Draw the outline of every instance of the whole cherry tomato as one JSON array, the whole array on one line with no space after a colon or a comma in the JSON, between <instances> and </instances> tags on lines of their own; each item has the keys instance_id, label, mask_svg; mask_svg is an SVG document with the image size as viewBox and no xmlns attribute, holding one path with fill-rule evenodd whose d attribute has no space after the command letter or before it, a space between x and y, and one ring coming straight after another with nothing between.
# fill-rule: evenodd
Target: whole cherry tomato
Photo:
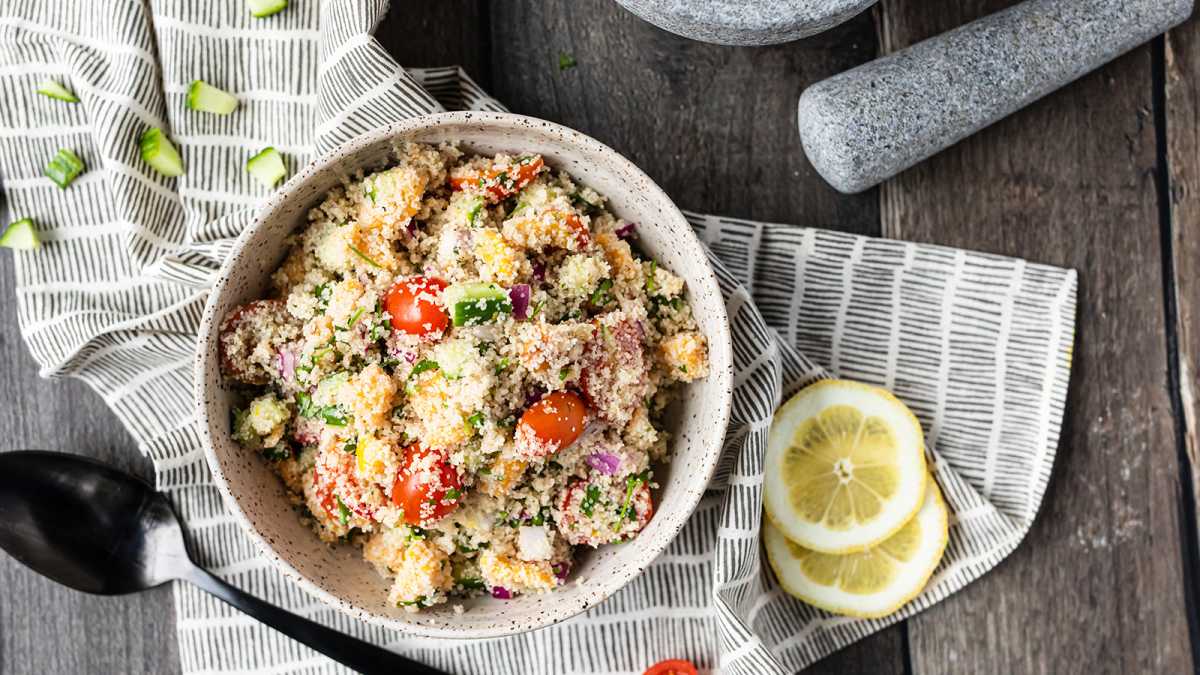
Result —
<instances>
[{"instance_id":1,"label":"whole cherry tomato","mask_svg":"<svg viewBox=\"0 0 1200 675\"><path fill-rule=\"evenodd\" d=\"M651 666L645 671L644 675L697 675L697 669L690 661L679 659L672 659L662 661Z\"/></svg>"},{"instance_id":2,"label":"whole cherry tomato","mask_svg":"<svg viewBox=\"0 0 1200 675\"><path fill-rule=\"evenodd\" d=\"M404 333L423 336L444 331L449 323L449 316L437 300L448 283L436 277L413 276L398 281L389 291L385 300L385 307L389 314L393 328Z\"/></svg>"},{"instance_id":3,"label":"whole cherry tomato","mask_svg":"<svg viewBox=\"0 0 1200 675\"><path fill-rule=\"evenodd\" d=\"M454 510L461 499L462 483L457 471L451 466L442 453L428 449L414 442L404 449L405 456L403 468L399 471L392 488L391 499L393 504L403 509L405 522L410 525L417 526L439 520Z\"/></svg>"},{"instance_id":4,"label":"whole cherry tomato","mask_svg":"<svg viewBox=\"0 0 1200 675\"><path fill-rule=\"evenodd\" d=\"M567 391L558 391L547 394L524 411L517 425L516 438L518 447L525 455L537 457L551 454L569 446L576 441L583 432L587 421L587 407L580 395Z\"/></svg>"}]
</instances>

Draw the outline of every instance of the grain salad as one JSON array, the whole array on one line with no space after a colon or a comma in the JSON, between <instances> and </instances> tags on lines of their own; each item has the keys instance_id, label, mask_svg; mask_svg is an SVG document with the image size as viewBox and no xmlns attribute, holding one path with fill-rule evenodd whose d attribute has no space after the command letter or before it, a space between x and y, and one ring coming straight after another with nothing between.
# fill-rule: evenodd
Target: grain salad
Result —
<instances>
[{"instance_id":1,"label":"grain salad","mask_svg":"<svg viewBox=\"0 0 1200 675\"><path fill-rule=\"evenodd\" d=\"M538 154L489 157L465 154L455 144L399 146L393 166L349 180L312 209L273 280L273 293L232 310L220 325L220 358L223 375L244 391L231 426L236 441L267 458L318 535L327 542L351 541L391 584L389 602L414 611L461 597L488 593L499 598L550 591L567 581L577 549L632 541L653 516L654 466L668 459L663 413L683 385L708 374L707 342L691 316L682 279L636 250L637 227L610 214L603 196L550 168Z\"/></svg>"}]
</instances>

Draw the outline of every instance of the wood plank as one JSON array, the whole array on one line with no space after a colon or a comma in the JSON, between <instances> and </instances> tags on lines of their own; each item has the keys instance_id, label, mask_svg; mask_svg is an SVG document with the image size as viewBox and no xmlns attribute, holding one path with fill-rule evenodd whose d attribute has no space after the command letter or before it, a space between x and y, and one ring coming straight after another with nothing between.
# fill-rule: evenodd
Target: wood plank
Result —
<instances>
[{"instance_id":1,"label":"wood plank","mask_svg":"<svg viewBox=\"0 0 1200 675\"><path fill-rule=\"evenodd\" d=\"M1160 186L1160 200L1169 233L1171 276L1167 292L1174 291L1173 315L1167 314L1177 332L1175 362L1169 372L1173 379L1180 434L1180 462L1186 470L1181 477L1181 500L1184 506L1185 534L1191 544L1184 567L1188 582L1184 591L1189 604L1194 660L1200 650L1200 596L1197 589L1200 584L1200 547L1197 543L1197 522L1200 518L1200 403L1197 390L1197 374L1200 367L1200 242L1195 235L1200 225L1200 68L1200 22L1194 18L1170 33L1164 40L1162 61L1163 97L1160 120L1166 137L1164 182Z\"/></svg>"},{"instance_id":2,"label":"wood plank","mask_svg":"<svg viewBox=\"0 0 1200 675\"><path fill-rule=\"evenodd\" d=\"M515 112L557 121L593 136L625 155L655 179L682 208L731 216L818 226L870 234L879 233L877 196L873 193L848 198L833 191L813 170L801 150L794 111L800 91L809 84L874 57L873 27L869 14L815 40L765 49L728 48L688 41L644 23L609 0L554 2L522 0L491 4L492 93ZM808 672L866 672L883 674L904 672L903 628L895 626L834 655L811 668ZM559 70L559 55L571 55L577 64L573 69Z\"/></svg>"},{"instance_id":3,"label":"wood plank","mask_svg":"<svg viewBox=\"0 0 1200 675\"><path fill-rule=\"evenodd\" d=\"M166 586L132 596L107 598L75 592L35 574L5 554L0 555L0 674L55 673L179 673L172 590ZM18 332L12 251L0 251L0 316L8 317L0 326L0 390L6 393L0 409L0 452L21 449L49 449L91 456L147 478L152 475L150 462L138 453L133 441L100 398L83 383L75 380L46 381L37 377L37 368Z\"/></svg>"},{"instance_id":4,"label":"wood plank","mask_svg":"<svg viewBox=\"0 0 1200 675\"><path fill-rule=\"evenodd\" d=\"M1150 47L1143 48L891 181L880 190L885 235L1006 254L1074 268L1081 274L1075 358L1066 420L1051 488L1032 531L1012 557L973 585L909 623L913 672L1193 672L1183 587L1177 454L1169 391L1160 234L1154 173L1157 163ZM1013 3L1009 0L967 0L934 13L913 3L885 3L879 14L885 50L895 49Z\"/></svg>"}]
</instances>

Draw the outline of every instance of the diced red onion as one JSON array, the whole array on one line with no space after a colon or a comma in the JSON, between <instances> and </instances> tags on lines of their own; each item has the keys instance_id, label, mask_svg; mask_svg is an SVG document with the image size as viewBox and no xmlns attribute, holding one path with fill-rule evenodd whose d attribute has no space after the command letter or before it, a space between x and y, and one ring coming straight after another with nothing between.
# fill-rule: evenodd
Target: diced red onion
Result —
<instances>
[{"instance_id":1,"label":"diced red onion","mask_svg":"<svg viewBox=\"0 0 1200 675\"><path fill-rule=\"evenodd\" d=\"M608 475L615 475L620 468L621 460L619 457L611 453L603 452L596 452L587 456L586 462L590 467L603 474Z\"/></svg>"},{"instance_id":2,"label":"diced red onion","mask_svg":"<svg viewBox=\"0 0 1200 675\"><path fill-rule=\"evenodd\" d=\"M637 223L629 222L616 229L614 232L619 239L629 239L636 238L636 233Z\"/></svg>"},{"instance_id":3,"label":"diced red onion","mask_svg":"<svg viewBox=\"0 0 1200 675\"><path fill-rule=\"evenodd\" d=\"M280 376L283 380L289 382L293 380L295 373L296 358L294 353L290 349L284 348L279 351L277 355L278 368Z\"/></svg>"},{"instance_id":4,"label":"diced red onion","mask_svg":"<svg viewBox=\"0 0 1200 675\"><path fill-rule=\"evenodd\" d=\"M534 262L532 265L532 275L533 279L539 282L544 281L546 268L543 262Z\"/></svg>"},{"instance_id":5,"label":"diced red onion","mask_svg":"<svg viewBox=\"0 0 1200 675\"><path fill-rule=\"evenodd\" d=\"M545 392L541 387L532 387L526 394L524 405L526 407L530 406L537 402L541 399Z\"/></svg>"},{"instance_id":6,"label":"diced red onion","mask_svg":"<svg viewBox=\"0 0 1200 675\"><path fill-rule=\"evenodd\" d=\"M507 600L513 598L513 593L507 589L495 585L491 590L492 598Z\"/></svg>"},{"instance_id":7,"label":"diced red onion","mask_svg":"<svg viewBox=\"0 0 1200 675\"><path fill-rule=\"evenodd\" d=\"M524 320L528 317L528 312L531 296L531 289L529 285L525 284L516 284L509 289L509 296L512 306L513 315L516 320Z\"/></svg>"},{"instance_id":8,"label":"diced red onion","mask_svg":"<svg viewBox=\"0 0 1200 675\"><path fill-rule=\"evenodd\" d=\"M417 230L417 223L411 219L406 227L407 236L411 237L415 237Z\"/></svg>"},{"instance_id":9,"label":"diced red onion","mask_svg":"<svg viewBox=\"0 0 1200 675\"><path fill-rule=\"evenodd\" d=\"M572 567L570 560L552 564L552 570L555 577L561 581L565 581L569 575Z\"/></svg>"}]
</instances>

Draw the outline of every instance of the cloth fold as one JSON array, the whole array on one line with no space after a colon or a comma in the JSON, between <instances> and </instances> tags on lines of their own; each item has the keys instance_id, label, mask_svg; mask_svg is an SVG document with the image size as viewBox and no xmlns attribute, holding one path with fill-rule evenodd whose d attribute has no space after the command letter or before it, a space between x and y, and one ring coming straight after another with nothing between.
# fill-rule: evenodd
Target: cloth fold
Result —
<instances>
[{"instance_id":1,"label":"cloth fold","mask_svg":"<svg viewBox=\"0 0 1200 675\"><path fill-rule=\"evenodd\" d=\"M296 1L270 20L253 20L240 0L157 0L98 3L9 0L0 11L0 175L12 217L34 217L46 246L15 257L20 328L45 377L81 377L102 395L154 463L159 487L172 496L200 562L234 584L280 606L456 673L638 672L664 658L690 658L703 667L747 674L791 672L942 599L987 571L1016 547L1033 521L1050 476L1063 412L1074 336L1075 272L995 256L799 227L687 214L716 267L733 329L737 374L733 415L718 473L696 513L666 553L629 586L585 615L553 627L504 639L465 642L411 638L357 622L298 590L259 557L213 488L192 414L190 369L197 327L211 281L238 233L254 220L254 207L267 193L244 172L244 161L268 144L282 151L292 171L345 140L388 121L448 109L504 110L457 67L404 70L371 35L389 7L386 0ZM908 403L923 423L937 479L954 513L946 557L924 592L894 616L870 622L825 614L783 594L760 556L761 467L770 415L781 400L805 384L831 374L882 384ZM337 665L182 583L174 588L183 672L342 672ZM180 146L188 173L170 180L148 169L138 156L136 137L148 126L161 126ZM187 85L197 77L236 94L241 107L229 117L203 114L184 108ZM89 169L64 192L40 174L59 147L74 149ZM82 99L73 106L37 96L37 81L62 81Z\"/></svg>"}]
</instances>

